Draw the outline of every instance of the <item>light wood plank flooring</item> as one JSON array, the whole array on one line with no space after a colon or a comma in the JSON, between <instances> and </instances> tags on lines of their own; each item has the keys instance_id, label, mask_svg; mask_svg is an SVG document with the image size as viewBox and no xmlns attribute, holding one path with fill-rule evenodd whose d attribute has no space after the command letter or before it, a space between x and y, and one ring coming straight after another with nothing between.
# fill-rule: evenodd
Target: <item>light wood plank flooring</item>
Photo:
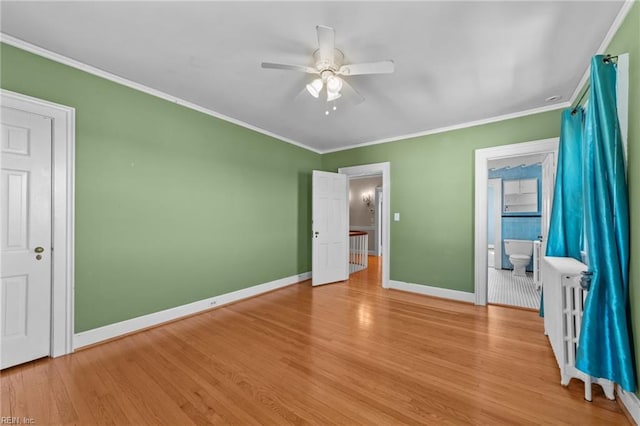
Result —
<instances>
[{"instance_id":1,"label":"light wood plank flooring","mask_svg":"<svg viewBox=\"0 0 640 426\"><path fill-rule=\"evenodd\" d=\"M306 282L55 359L44 359L1 372L1 416L30 417L38 424L163 424L170 425L211 424L348 424L383 425L406 424L628 424L617 403L606 400L599 388L594 387L594 403L584 402L581 383L573 381L567 389L559 385L559 373L539 317L534 312L497 306L479 307L380 288L376 258L370 258L370 269L354 274L348 282L313 288Z\"/></svg>"}]
</instances>

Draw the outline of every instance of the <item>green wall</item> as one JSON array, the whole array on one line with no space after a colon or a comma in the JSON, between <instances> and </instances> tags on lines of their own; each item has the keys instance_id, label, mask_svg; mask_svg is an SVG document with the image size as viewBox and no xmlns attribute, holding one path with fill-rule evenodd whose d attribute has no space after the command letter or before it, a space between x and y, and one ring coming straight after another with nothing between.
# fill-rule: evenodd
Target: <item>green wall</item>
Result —
<instances>
[{"instance_id":1,"label":"green wall","mask_svg":"<svg viewBox=\"0 0 640 426\"><path fill-rule=\"evenodd\" d=\"M1 48L1 87L76 108L76 211L75 328L78 332L304 272L310 271L310 170L321 168L321 156L286 143L3 44Z\"/></svg>"},{"instance_id":2,"label":"green wall","mask_svg":"<svg viewBox=\"0 0 640 426\"><path fill-rule=\"evenodd\" d=\"M613 55L625 53L629 53L629 114L628 145L628 178L630 209L631 240L630 295L632 324L634 333L636 360L636 370L640 373L640 3L636 2L609 46L606 52ZM640 380L637 391L640 396Z\"/></svg>"},{"instance_id":3,"label":"green wall","mask_svg":"<svg viewBox=\"0 0 640 426\"><path fill-rule=\"evenodd\" d=\"M391 162L391 211L401 213L401 221L391 222L390 279L469 292L474 292L474 171L475 149L555 137L559 136L560 112L554 111L480 126L322 155L324 170L335 170L339 167L387 161Z\"/></svg>"}]
</instances>

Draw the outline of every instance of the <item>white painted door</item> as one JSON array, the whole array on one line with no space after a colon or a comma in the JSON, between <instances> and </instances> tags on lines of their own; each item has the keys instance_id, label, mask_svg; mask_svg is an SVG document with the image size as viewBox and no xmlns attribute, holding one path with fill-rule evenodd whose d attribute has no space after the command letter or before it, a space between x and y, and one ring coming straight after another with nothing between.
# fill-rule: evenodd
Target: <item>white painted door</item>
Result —
<instances>
[{"instance_id":1,"label":"white painted door","mask_svg":"<svg viewBox=\"0 0 640 426\"><path fill-rule=\"evenodd\" d=\"M1 353L0 368L5 368L49 355L50 351L51 261L51 119L10 108L2 107L1 128L1 175L0 198L1 281L0 304Z\"/></svg>"},{"instance_id":2,"label":"white painted door","mask_svg":"<svg viewBox=\"0 0 640 426\"><path fill-rule=\"evenodd\" d=\"M348 260L348 183L346 175L313 170L312 182L312 286L347 280L349 275Z\"/></svg>"}]
</instances>

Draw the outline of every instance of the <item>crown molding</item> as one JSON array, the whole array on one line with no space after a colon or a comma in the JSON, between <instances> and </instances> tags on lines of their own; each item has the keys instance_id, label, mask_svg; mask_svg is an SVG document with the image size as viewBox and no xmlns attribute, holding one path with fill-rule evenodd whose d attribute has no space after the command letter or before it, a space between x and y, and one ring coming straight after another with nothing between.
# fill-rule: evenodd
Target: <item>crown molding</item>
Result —
<instances>
[{"instance_id":1,"label":"crown molding","mask_svg":"<svg viewBox=\"0 0 640 426\"><path fill-rule=\"evenodd\" d=\"M632 7L635 1L633 0L626 0L623 4L613 23L595 54L603 54L622 25L625 19ZM573 94L570 99L570 104L572 104L576 101L582 90L585 86L589 78L590 68L590 59L587 67Z\"/></svg>"},{"instance_id":2,"label":"crown molding","mask_svg":"<svg viewBox=\"0 0 640 426\"><path fill-rule=\"evenodd\" d=\"M320 151L299 142L274 133L267 130L223 114L153 88L144 85L81 62L9 35L0 32L0 42L10 45L45 58L77 69L136 90L202 113L245 128L316 153L321 155Z\"/></svg>"},{"instance_id":3,"label":"crown molding","mask_svg":"<svg viewBox=\"0 0 640 426\"><path fill-rule=\"evenodd\" d=\"M444 127L413 133L386 138L358 144L342 148L338 148L331 150L322 151L321 154L325 154L353 149L373 145L408 139L441 133L498 122L511 119L532 115L555 110L567 108L571 106L571 102L566 102L517 112L488 118L470 122Z\"/></svg>"}]
</instances>

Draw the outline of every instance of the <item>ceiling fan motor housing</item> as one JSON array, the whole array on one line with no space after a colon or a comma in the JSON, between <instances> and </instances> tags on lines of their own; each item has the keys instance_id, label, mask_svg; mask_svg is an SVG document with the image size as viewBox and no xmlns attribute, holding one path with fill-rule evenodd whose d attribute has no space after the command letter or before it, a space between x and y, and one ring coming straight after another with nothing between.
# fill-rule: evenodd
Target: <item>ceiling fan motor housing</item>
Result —
<instances>
[{"instance_id":1,"label":"ceiling fan motor housing","mask_svg":"<svg viewBox=\"0 0 640 426\"><path fill-rule=\"evenodd\" d=\"M344 60L344 56L343 52L338 49L334 49L333 61L323 60L320 55L320 49L317 49L313 54L314 59L315 63L315 67L320 73L324 80L325 71L331 71L333 75L339 70L342 65Z\"/></svg>"}]
</instances>

